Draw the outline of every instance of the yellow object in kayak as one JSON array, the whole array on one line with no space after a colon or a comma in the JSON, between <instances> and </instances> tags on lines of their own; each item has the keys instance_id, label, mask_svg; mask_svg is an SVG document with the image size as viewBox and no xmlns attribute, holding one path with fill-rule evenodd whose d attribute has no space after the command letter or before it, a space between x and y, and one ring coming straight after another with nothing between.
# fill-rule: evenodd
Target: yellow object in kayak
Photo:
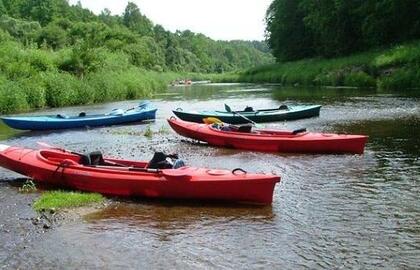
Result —
<instances>
[{"instance_id":1,"label":"yellow object in kayak","mask_svg":"<svg viewBox=\"0 0 420 270\"><path fill-rule=\"evenodd\" d=\"M206 117L208 118L203 118L203 121L204 123L209 125L217 123L215 124L223 124L223 123L220 119L213 117Z\"/></svg>"}]
</instances>

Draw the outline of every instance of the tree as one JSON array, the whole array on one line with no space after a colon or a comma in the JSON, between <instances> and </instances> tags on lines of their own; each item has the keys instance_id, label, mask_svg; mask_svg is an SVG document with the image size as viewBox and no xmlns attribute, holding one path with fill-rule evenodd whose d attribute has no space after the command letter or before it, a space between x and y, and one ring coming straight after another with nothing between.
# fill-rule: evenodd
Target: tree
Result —
<instances>
[{"instance_id":1,"label":"tree","mask_svg":"<svg viewBox=\"0 0 420 270\"><path fill-rule=\"evenodd\" d=\"M93 72L100 68L103 64L104 59L101 56L96 49L90 47L88 42L78 42L72 49L70 54L68 58L64 59L64 60L59 66L60 69L71 73L79 77L80 78L84 78L88 73Z\"/></svg>"},{"instance_id":2,"label":"tree","mask_svg":"<svg viewBox=\"0 0 420 270\"><path fill-rule=\"evenodd\" d=\"M152 36L153 34L153 25L151 21L146 17L141 14L140 10L137 6L137 5L131 2L128 2L128 4L123 15L123 22L127 27L143 36L146 35Z\"/></svg>"},{"instance_id":3,"label":"tree","mask_svg":"<svg viewBox=\"0 0 420 270\"><path fill-rule=\"evenodd\" d=\"M266 22L267 26L266 31L267 42L272 50L274 55L279 61L288 60L293 60L311 56L314 55L313 38L312 33L304 23L305 14L298 0L275 0L269 7L266 16Z\"/></svg>"},{"instance_id":4,"label":"tree","mask_svg":"<svg viewBox=\"0 0 420 270\"><path fill-rule=\"evenodd\" d=\"M420 6L417 0L321 0L317 1L309 0L274 0L267 12L266 18L267 26L266 30L268 43L278 61L291 60L314 56L335 57L369 49L376 46L381 46L414 39L420 37Z\"/></svg>"},{"instance_id":5,"label":"tree","mask_svg":"<svg viewBox=\"0 0 420 270\"><path fill-rule=\"evenodd\" d=\"M165 61L163 53L160 47L158 46L153 38L145 36L140 39L137 43L129 44L124 47L124 51L130 56L130 60L132 64L141 67L148 69L154 69L159 66L161 68L165 66Z\"/></svg>"},{"instance_id":6,"label":"tree","mask_svg":"<svg viewBox=\"0 0 420 270\"><path fill-rule=\"evenodd\" d=\"M118 24L119 22L119 18L118 16L114 16L112 15L110 10L106 8L103 10L102 10L100 15L98 16L101 21L109 26L114 26Z\"/></svg>"},{"instance_id":7,"label":"tree","mask_svg":"<svg viewBox=\"0 0 420 270\"><path fill-rule=\"evenodd\" d=\"M326 0L317 2L309 0L303 0L301 4L305 11L306 15L304 19L305 24L310 28L314 36L314 41L318 55L327 56L335 56L348 54L355 51L360 50L362 44L360 30L360 14L356 12L364 0L355 0L351 1L343 0Z\"/></svg>"},{"instance_id":8,"label":"tree","mask_svg":"<svg viewBox=\"0 0 420 270\"><path fill-rule=\"evenodd\" d=\"M67 42L67 34L65 30L64 30L56 24L53 23L41 29L37 39L37 42L39 45L46 44L54 50L59 49L65 46Z\"/></svg>"},{"instance_id":9,"label":"tree","mask_svg":"<svg viewBox=\"0 0 420 270\"><path fill-rule=\"evenodd\" d=\"M80 1L78 1L76 5L70 6L66 8L65 13L66 17L72 21L77 22L91 22L98 21L97 17L89 10L82 7L82 5Z\"/></svg>"},{"instance_id":10,"label":"tree","mask_svg":"<svg viewBox=\"0 0 420 270\"><path fill-rule=\"evenodd\" d=\"M6 10L7 15L12 17L15 18L20 18L22 17L20 12L23 5L27 3L25 2L28 0L2 0L2 2Z\"/></svg>"},{"instance_id":11,"label":"tree","mask_svg":"<svg viewBox=\"0 0 420 270\"><path fill-rule=\"evenodd\" d=\"M27 18L38 21L43 26L53 21L54 18L58 18L64 11L68 4L65 0L28 0L21 8L21 13L22 17Z\"/></svg>"},{"instance_id":12,"label":"tree","mask_svg":"<svg viewBox=\"0 0 420 270\"><path fill-rule=\"evenodd\" d=\"M3 0L0 0L0 16L8 14L7 13L7 11L5 6L3 2Z\"/></svg>"},{"instance_id":13,"label":"tree","mask_svg":"<svg viewBox=\"0 0 420 270\"><path fill-rule=\"evenodd\" d=\"M84 41L88 43L90 47L99 47L103 45L107 35L109 28L108 26L102 23L96 22L78 22L73 25L70 31L70 35L73 45L79 41Z\"/></svg>"},{"instance_id":14,"label":"tree","mask_svg":"<svg viewBox=\"0 0 420 270\"><path fill-rule=\"evenodd\" d=\"M4 29L6 31L12 36L16 38L22 42L27 44L28 43L33 40L36 35L36 34L41 28L41 27L38 22L34 22L16 19L4 15L0 17L0 28Z\"/></svg>"}]
</instances>

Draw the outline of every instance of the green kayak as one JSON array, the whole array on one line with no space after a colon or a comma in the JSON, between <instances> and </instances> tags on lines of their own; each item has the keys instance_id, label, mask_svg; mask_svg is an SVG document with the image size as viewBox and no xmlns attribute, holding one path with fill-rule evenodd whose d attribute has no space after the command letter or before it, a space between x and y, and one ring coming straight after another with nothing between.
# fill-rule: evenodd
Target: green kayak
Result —
<instances>
[{"instance_id":1,"label":"green kayak","mask_svg":"<svg viewBox=\"0 0 420 270\"><path fill-rule=\"evenodd\" d=\"M209 117L215 117L226 123L235 124L250 123L246 118L258 123L265 122L272 122L288 120L293 120L318 116L320 112L321 107L320 105L302 106L301 105L295 106L289 106L283 105L278 108L254 110L253 108L249 107L242 111L198 111L184 111L180 107L172 112L179 118L185 121L203 123L203 119Z\"/></svg>"}]
</instances>

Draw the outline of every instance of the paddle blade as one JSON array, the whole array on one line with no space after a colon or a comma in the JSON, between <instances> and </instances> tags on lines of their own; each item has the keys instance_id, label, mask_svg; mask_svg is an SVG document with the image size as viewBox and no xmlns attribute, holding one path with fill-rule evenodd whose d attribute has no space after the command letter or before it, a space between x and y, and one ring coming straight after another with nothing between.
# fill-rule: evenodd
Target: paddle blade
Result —
<instances>
[{"instance_id":1,"label":"paddle blade","mask_svg":"<svg viewBox=\"0 0 420 270\"><path fill-rule=\"evenodd\" d=\"M231 112L232 111L230 107L226 104L224 104L225 108L225 109L227 112Z\"/></svg>"},{"instance_id":2,"label":"paddle blade","mask_svg":"<svg viewBox=\"0 0 420 270\"><path fill-rule=\"evenodd\" d=\"M214 117L206 117L208 118L204 118L203 121L204 123L209 125L213 124L217 123L215 124L220 124L224 123L219 119Z\"/></svg>"}]
</instances>

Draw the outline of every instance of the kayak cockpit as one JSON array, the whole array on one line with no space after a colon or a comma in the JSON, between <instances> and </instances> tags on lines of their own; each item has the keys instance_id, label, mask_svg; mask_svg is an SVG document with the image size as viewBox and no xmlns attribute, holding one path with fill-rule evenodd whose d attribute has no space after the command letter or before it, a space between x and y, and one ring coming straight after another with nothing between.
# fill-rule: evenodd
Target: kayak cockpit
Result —
<instances>
[{"instance_id":1,"label":"kayak cockpit","mask_svg":"<svg viewBox=\"0 0 420 270\"><path fill-rule=\"evenodd\" d=\"M46 150L44 149L39 151L38 157L45 162L56 164L58 165L64 163L71 165L112 169L130 168L141 169L149 169L153 170L164 169L177 169L185 166L185 163L175 154L167 155L161 152L156 152L153 157L149 162L141 161L121 160L123 159L104 158L100 151L96 151L86 154L55 150Z\"/></svg>"},{"instance_id":2,"label":"kayak cockpit","mask_svg":"<svg viewBox=\"0 0 420 270\"><path fill-rule=\"evenodd\" d=\"M55 163L59 163L63 161L64 160L70 160L76 163L80 163L80 156L73 154L69 152L61 152L54 150L40 150L38 156L40 159L51 162Z\"/></svg>"},{"instance_id":3,"label":"kayak cockpit","mask_svg":"<svg viewBox=\"0 0 420 270\"><path fill-rule=\"evenodd\" d=\"M295 130L291 131L283 130L258 129L253 129L253 124L234 125L223 123L215 123L209 126L212 130L226 132L230 132L240 134L260 135L271 136L282 136L291 137L300 136L304 135L308 133L305 128Z\"/></svg>"}]
</instances>

